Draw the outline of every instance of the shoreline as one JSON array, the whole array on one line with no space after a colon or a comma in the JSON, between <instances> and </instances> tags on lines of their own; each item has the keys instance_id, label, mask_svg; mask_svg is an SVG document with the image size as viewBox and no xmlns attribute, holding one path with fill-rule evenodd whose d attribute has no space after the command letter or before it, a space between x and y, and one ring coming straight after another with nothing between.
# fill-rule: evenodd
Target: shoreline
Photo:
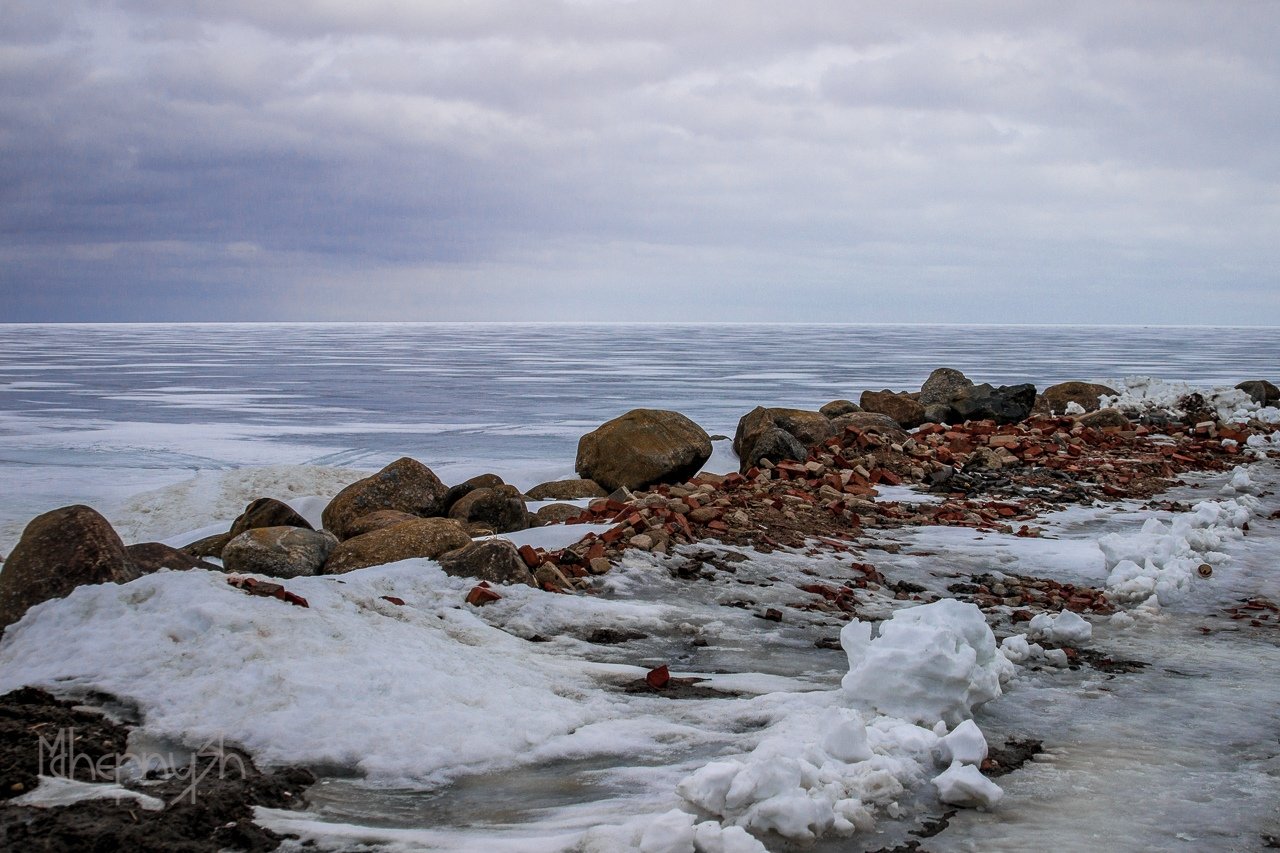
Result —
<instances>
[{"instance_id":1,"label":"shoreline","mask_svg":"<svg viewBox=\"0 0 1280 853\"><path fill-rule=\"evenodd\" d=\"M1010 574L959 582L943 593L885 575L875 564L876 553L891 554L893 532L931 528L964 528L980 533L1038 539L1037 519L1070 507L1144 500L1147 512L1181 512L1189 507L1158 498L1178 485L1179 475L1226 471L1247 459L1266 459L1267 449L1246 453L1249 435L1274 435L1275 426L1163 422L1155 429L1135 420L1130 427L1083 427L1076 419L1040 417L1001 426L982 422L918 428L904 441L886 431L851 427L809 448L808 459L764 463L732 475L697 475L682 484L657 486L598 499L571 520L581 523L608 523L613 526L566 548L522 550L520 556L531 571L550 566L563 575L570 585L590 586L611 572L589 572L592 559L606 558L611 565L634 559L668 566L673 580L735 584L739 561L773 553L836 561L846 576L815 574L810 585L795 585L810 598L783 608L763 607L746 597L731 606L754 612L762 624L789 625L796 619L885 621L900 607L952 598L976 604L1003 642L1044 613L1078 612L1100 619L1118 610L1102 588ZM1140 666L1046 638L1038 644L1044 667L1061 658L1068 669L1089 668L1113 677ZM644 679L619 681L618 688L641 695L700 699L697 676L678 676L670 687L690 691L684 697ZM927 488L928 501L876 500L876 486ZM989 777L1007 770L993 748L993 762L982 767ZM743 578L735 586L740 591L777 582ZM946 478L933 482L936 465L953 469ZM828 635L820 648L841 649ZM599 636L595 639L614 646L619 638ZM86 806L68 806L69 816Z\"/></svg>"}]
</instances>

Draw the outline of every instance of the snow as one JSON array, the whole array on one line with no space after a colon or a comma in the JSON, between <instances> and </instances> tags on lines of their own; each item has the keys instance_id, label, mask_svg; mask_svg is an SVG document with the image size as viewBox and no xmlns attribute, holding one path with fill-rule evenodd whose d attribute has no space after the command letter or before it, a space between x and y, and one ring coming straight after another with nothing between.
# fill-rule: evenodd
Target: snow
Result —
<instances>
[{"instance_id":1,"label":"snow","mask_svg":"<svg viewBox=\"0 0 1280 853\"><path fill-rule=\"evenodd\" d=\"M8 801L11 805L39 807L43 808L70 805L79 802L98 799L131 800L144 810L159 811L165 807L164 801L124 787L114 783L94 783L53 776L38 776L39 783L36 789Z\"/></svg>"},{"instance_id":2,"label":"snow","mask_svg":"<svg viewBox=\"0 0 1280 853\"><path fill-rule=\"evenodd\" d=\"M880 712L931 725L939 721L955 726L970 716L974 707L1001 695L1001 681L1012 675L1012 666L997 651L995 638L977 606L945 598L933 603L896 611L891 619L880 626L880 636L873 638L871 624L855 619L841 630L841 642L849 658L850 670L842 682L845 691L861 703Z\"/></svg>"},{"instance_id":3,"label":"snow","mask_svg":"<svg viewBox=\"0 0 1280 853\"><path fill-rule=\"evenodd\" d=\"M940 800L945 803L969 807L980 807L989 808L999 802L1003 795L1002 789L981 774L976 766L962 764L958 761L932 780L937 789Z\"/></svg>"},{"instance_id":4,"label":"snow","mask_svg":"<svg viewBox=\"0 0 1280 853\"><path fill-rule=\"evenodd\" d=\"M1106 583L1107 596L1118 603L1130 605L1167 606L1182 600L1192 589L1202 564L1213 567L1231 559L1222 551L1229 542L1242 536L1241 528L1256 514L1260 505L1257 498L1247 493L1231 499L1199 502L1188 512L1176 513L1168 522L1152 517L1135 533L1111 533L1098 539L1109 574ZM1228 485L1233 492L1253 486L1248 474L1243 468L1237 468Z\"/></svg>"},{"instance_id":5,"label":"snow","mask_svg":"<svg viewBox=\"0 0 1280 853\"><path fill-rule=\"evenodd\" d=\"M1043 639L1053 643L1074 646L1079 646L1089 641L1092 636L1092 625L1079 615L1067 609L1056 614L1040 613L1033 617L1028 624L1027 636L1038 639Z\"/></svg>"},{"instance_id":6,"label":"snow","mask_svg":"<svg viewBox=\"0 0 1280 853\"><path fill-rule=\"evenodd\" d=\"M1111 382L1119 394L1102 396L1099 403L1104 407L1114 407L1134 416L1153 414L1181 417L1187 413L1180 405L1181 400L1191 394L1200 394L1223 422L1247 423L1251 419L1269 423L1280 423L1280 411L1274 407L1262 407L1245 392L1233 387L1219 386L1208 388L1196 387L1186 382L1168 381L1147 376L1133 376L1120 381Z\"/></svg>"}]
</instances>

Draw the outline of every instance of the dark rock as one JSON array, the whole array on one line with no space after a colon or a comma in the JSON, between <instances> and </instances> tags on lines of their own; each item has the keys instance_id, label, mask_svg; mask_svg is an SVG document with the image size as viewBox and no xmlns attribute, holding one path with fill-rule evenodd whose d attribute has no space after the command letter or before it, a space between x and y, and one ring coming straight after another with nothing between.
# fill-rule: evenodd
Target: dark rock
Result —
<instances>
[{"instance_id":1,"label":"dark rock","mask_svg":"<svg viewBox=\"0 0 1280 853\"><path fill-rule=\"evenodd\" d=\"M1236 389L1246 392L1252 400L1262 406L1275 406L1280 405L1280 388L1266 380L1249 380L1236 385Z\"/></svg>"},{"instance_id":2,"label":"dark rock","mask_svg":"<svg viewBox=\"0 0 1280 853\"><path fill-rule=\"evenodd\" d=\"M925 421L925 407L906 394L885 390L881 391L866 391L861 395L860 404L863 411L884 414L891 418L904 429L913 429Z\"/></svg>"},{"instance_id":3,"label":"dark rock","mask_svg":"<svg viewBox=\"0 0 1280 853\"><path fill-rule=\"evenodd\" d=\"M762 459L766 459L773 463L789 460L804 461L808 455L808 449L792 435L776 425L769 424L762 430L754 434L747 455L740 459L740 471L744 473L753 467L757 467Z\"/></svg>"},{"instance_id":4,"label":"dark rock","mask_svg":"<svg viewBox=\"0 0 1280 853\"><path fill-rule=\"evenodd\" d=\"M359 517L350 523L347 528L348 538L352 538L387 527L407 521L417 520L418 516L398 510L379 510Z\"/></svg>"},{"instance_id":5,"label":"dark rock","mask_svg":"<svg viewBox=\"0 0 1280 853\"><path fill-rule=\"evenodd\" d=\"M445 501L445 507L441 514L448 515L453 506L462 498L476 490L484 488L494 488L505 484L500 476L490 473L486 473L471 478L450 488Z\"/></svg>"},{"instance_id":6,"label":"dark rock","mask_svg":"<svg viewBox=\"0 0 1280 853\"><path fill-rule=\"evenodd\" d=\"M1116 396L1117 391L1106 385L1076 381L1071 381L1050 386L1041 394L1033 409L1038 413L1057 415L1063 414L1069 404L1074 402L1088 412L1096 411L1100 407L1099 396L1104 395Z\"/></svg>"},{"instance_id":7,"label":"dark rock","mask_svg":"<svg viewBox=\"0 0 1280 853\"><path fill-rule=\"evenodd\" d=\"M753 445L766 431L776 427L791 435L805 451L805 458L809 446L832 437L836 431L832 424L832 420L822 413L795 409L757 407L740 419L734 438L734 450L741 460L762 458L763 454L754 450ZM774 437L771 442L776 452L779 443ZM747 470L751 465L745 465L741 470Z\"/></svg>"},{"instance_id":8,"label":"dark rock","mask_svg":"<svg viewBox=\"0 0 1280 853\"><path fill-rule=\"evenodd\" d=\"M446 574L457 577L470 577L498 584L523 584L536 587L534 576L514 545L508 539L494 538L471 543L461 548L447 552L439 557L438 561Z\"/></svg>"},{"instance_id":9,"label":"dark rock","mask_svg":"<svg viewBox=\"0 0 1280 853\"><path fill-rule=\"evenodd\" d=\"M232 538L230 533L222 533L200 539L184 546L180 550L193 557L221 557L221 553L226 544Z\"/></svg>"},{"instance_id":10,"label":"dark rock","mask_svg":"<svg viewBox=\"0 0 1280 853\"><path fill-rule=\"evenodd\" d=\"M712 446L708 434L687 417L672 411L636 409L610 421L582 437L579 442L575 468L580 476L594 480L605 489L612 490L622 487L640 489L654 484L683 482L698 472L711 454Z\"/></svg>"},{"instance_id":11,"label":"dark rock","mask_svg":"<svg viewBox=\"0 0 1280 853\"><path fill-rule=\"evenodd\" d=\"M232 539L223 550L224 570L231 572L259 574L282 578L317 575L337 545L337 539L330 532L287 526L250 529Z\"/></svg>"},{"instance_id":12,"label":"dark rock","mask_svg":"<svg viewBox=\"0 0 1280 853\"><path fill-rule=\"evenodd\" d=\"M935 403L924 407L924 411L923 418L925 423L948 424L955 421L955 416L950 404L944 403Z\"/></svg>"},{"instance_id":13,"label":"dark rock","mask_svg":"<svg viewBox=\"0 0 1280 853\"><path fill-rule=\"evenodd\" d=\"M219 570L217 566L191 556L188 552L155 542L128 545L125 550L141 574L148 574L162 569L181 570L201 569L206 570Z\"/></svg>"},{"instance_id":14,"label":"dark rock","mask_svg":"<svg viewBox=\"0 0 1280 853\"><path fill-rule=\"evenodd\" d=\"M819 412L830 419L846 414L863 411L858 405L848 400L834 400L820 407Z\"/></svg>"},{"instance_id":15,"label":"dark rock","mask_svg":"<svg viewBox=\"0 0 1280 853\"><path fill-rule=\"evenodd\" d=\"M973 384L962 372L949 368L938 368L933 371L923 384L918 399L922 406L927 407L934 404L949 404Z\"/></svg>"},{"instance_id":16,"label":"dark rock","mask_svg":"<svg viewBox=\"0 0 1280 853\"><path fill-rule=\"evenodd\" d=\"M593 480L585 479L566 480L546 482L535 486L526 493L531 500L572 500L602 497L606 497L608 492Z\"/></svg>"},{"instance_id":17,"label":"dark rock","mask_svg":"<svg viewBox=\"0 0 1280 853\"><path fill-rule=\"evenodd\" d=\"M565 503L553 503L538 509L535 515L536 520L542 524L558 524L580 516L584 511L581 507Z\"/></svg>"},{"instance_id":18,"label":"dark rock","mask_svg":"<svg viewBox=\"0 0 1280 853\"><path fill-rule=\"evenodd\" d=\"M1017 423L1028 417L1035 403L1036 387L1030 383L1013 386L1001 386L997 388L985 383L965 388L951 403L956 416L962 420L993 420L1000 424Z\"/></svg>"},{"instance_id":19,"label":"dark rock","mask_svg":"<svg viewBox=\"0 0 1280 853\"><path fill-rule=\"evenodd\" d=\"M1118 427L1122 429L1129 429L1132 425L1131 421L1117 408L1106 408L1077 417L1077 422L1084 426L1097 429L1112 427Z\"/></svg>"},{"instance_id":20,"label":"dark rock","mask_svg":"<svg viewBox=\"0 0 1280 853\"><path fill-rule=\"evenodd\" d=\"M480 523L497 533L510 532L525 529L528 525L525 504L518 490L513 486L501 485L494 488L476 488L458 500L449 511L449 517L465 523Z\"/></svg>"},{"instance_id":21,"label":"dark rock","mask_svg":"<svg viewBox=\"0 0 1280 853\"><path fill-rule=\"evenodd\" d=\"M235 519L228 534L233 538L250 529L274 527L295 527L309 530L313 529L312 525L303 517L282 501L270 498L259 498L250 503L242 514Z\"/></svg>"},{"instance_id":22,"label":"dark rock","mask_svg":"<svg viewBox=\"0 0 1280 853\"><path fill-rule=\"evenodd\" d=\"M405 457L390 464L377 473L347 486L326 507L322 516L324 527L342 539L349 538L348 526L356 519L377 510L394 509L420 517L434 517L443 514L449 490L430 469L415 460Z\"/></svg>"},{"instance_id":23,"label":"dark rock","mask_svg":"<svg viewBox=\"0 0 1280 853\"><path fill-rule=\"evenodd\" d=\"M50 599L67 596L76 586L110 582L123 583L136 579L140 574L120 538L105 518L88 506L74 505L44 513L31 521L0 571L0 628L19 620L30 607Z\"/></svg>"},{"instance_id":24,"label":"dark rock","mask_svg":"<svg viewBox=\"0 0 1280 853\"><path fill-rule=\"evenodd\" d=\"M324 565L322 574L339 574L366 567L412 558L425 558L434 559L450 551L463 547L470 542L470 536L459 522L453 519L433 517L404 522L345 540L336 547Z\"/></svg>"}]
</instances>

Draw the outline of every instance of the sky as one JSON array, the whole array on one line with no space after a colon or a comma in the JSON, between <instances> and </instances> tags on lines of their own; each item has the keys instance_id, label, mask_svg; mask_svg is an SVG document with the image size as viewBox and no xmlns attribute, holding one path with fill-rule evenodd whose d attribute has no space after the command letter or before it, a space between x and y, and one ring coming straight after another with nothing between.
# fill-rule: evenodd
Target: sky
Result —
<instances>
[{"instance_id":1,"label":"sky","mask_svg":"<svg viewBox=\"0 0 1280 853\"><path fill-rule=\"evenodd\" d=\"M1280 4L1266 0L1028 3L817 0L294 0L0 0L0 321L457 320L1280 324Z\"/></svg>"}]
</instances>

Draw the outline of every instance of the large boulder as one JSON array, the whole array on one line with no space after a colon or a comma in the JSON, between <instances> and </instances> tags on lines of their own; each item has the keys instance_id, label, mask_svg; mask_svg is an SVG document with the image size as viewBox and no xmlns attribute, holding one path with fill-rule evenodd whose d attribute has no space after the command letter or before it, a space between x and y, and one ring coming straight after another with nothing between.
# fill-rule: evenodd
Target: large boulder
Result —
<instances>
[{"instance_id":1,"label":"large boulder","mask_svg":"<svg viewBox=\"0 0 1280 853\"><path fill-rule=\"evenodd\" d=\"M324 510L322 517L323 525L340 539L349 538L349 525L358 518L374 511L388 509L402 511L418 517L434 517L444 514L449 490L429 468L415 460L405 457L390 464L377 473L351 484L338 493Z\"/></svg>"},{"instance_id":2,"label":"large boulder","mask_svg":"<svg viewBox=\"0 0 1280 853\"><path fill-rule=\"evenodd\" d=\"M499 533L523 530L529 526L525 504L518 489L508 484L491 488L477 488L463 496L450 508L448 516L461 522L479 524Z\"/></svg>"},{"instance_id":3,"label":"large boulder","mask_svg":"<svg viewBox=\"0 0 1280 853\"><path fill-rule=\"evenodd\" d=\"M179 570L179 571L196 569L209 570L219 570L216 565L194 557L185 551L157 542L147 542L127 546L126 551L140 574L148 574L162 569Z\"/></svg>"},{"instance_id":4,"label":"large boulder","mask_svg":"<svg viewBox=\"0 0 1280 853\"><path fill-rule=\"evenodd\" d=\"M1280 388L1266 380L1250 380L1238 384L1235 388L1249 394L1252 400L1262 406L1275 406L1280 405Z\"/></svg>"},{"instance_id":5,"label":"large boulder","mask_svg":"<svg viewBox=\"0 0 1280 853\"><path fill-rule=\"evenodd\" d=\"M484 488L494 488L505 484L503 480L499 475L491 473L484 473L471 478L450 488L446 497L445 507L441 514L447 516L451 508L462 498L473 491Z\"/></svg>"},{"instance_id":6,"label":"large boulder","mask_svg":"<svg viewBox=\"0 0 1280 853\"><path fill-rule=\"evenodd\" d=\"M447 575L461 577L469 577L497 584L521 584L536 586L534 575L520 556L514 544L506 539L494 538L475 542L439 556L438 562Z\"/></svg>"},{"instance_id":7,"label":"large boulder","mask_svg":"<svg viewBox=\"0 0 1280 853\"><path fill-rule=\"evenodd\" d=\"M999 424L1018 423L1029 416L1036 400L1036 387L1030 383L1011 386L994 387L987 383L966 387L950 404L958 420L993 420Z\"/></svg>"},{"instance_id":8,"label":"large boulder","mask_svg":"<svg viewBox=\"0 0 1280 853\"><path fill-rule=\"evenodd\" d=\"M230 572L259 574L282 578L314 575L319 573L338 543L336 537L326 531L317 531L291 526L253 528L238 535L225 545L222 554L224 568Z\"/></svg>"},{"instance_id":9,"label":"large boulder","mask_svg":"<svg viewBox=\"0 0 1280 853\"><path fill-rule=\"evenodd\" d=\"M591 479L609 491L624 487L633 491L658 483L676 483L685 481L698 472L713 452L709 435L684 415L673 411L636 409L605 423L579 440L575 469L580 476Z\"/></svg>"},{"instance_id":10,"label":"large boulder","mask_svg":"<svg viewBox=\"0 0 1280 853\"><path fill-rule=\"evenodd\" d=\"M861 409L865 412L879 413L889 416L904 429L913 429L925 421L925 407L905 393L894 392L888 389L880 391L866 391L861 395L860 402Z\"/></svg>"},{"instance_id":11,"label":"large boulder","mask_svg":"<svg viewBox=\"0 0 1280 853\"><path fill-rule=\"evenodd\" d=\"M795 437L775 424L766 424L764 428L755 433L740 461L740 472L745 473L765 459L774 464L786 460L805 461L808 456L808 449Z\"/></svg>"},{"instance_id":12,"label":"large boulder","mask_svg":"<svg viewBox=\"0 0 1280 853\"><path fill-rule=\"evenodd\" d=\"M1115 408L1104 408L1093 412L1079 416L1076 421L1086 427L1098 429L1113 428L1128 429L1133 426L1128 417L1121 411Z\"/></svg>"},{"instance_id":13,"label":"large boulder","mask_svg":"<svg viewBox=\"0 0 1280 853\"><path fill-rule=\"evenodd\" d=\"M526 493L529 498L536 501L549 500L561 501L603 497L607 497L608 492L595 481L588 479L572 479L546 482L529 489Z\"/></svg>"},{"instance_id":14,"label":"large boulder","mask_svg":"<svg viewBox=\"0 0 1280 853\"><path fill-rule=\"evenodd\" d=\"M1100 406L1099 397L1103 395L1116 395L1117 391L1105 385L1078 381L1070 381L1050 386L1041 394L1034 407L1034 412L1052 415L1063 415L1070 404L1075 403L1087 412L1097 411Z\"/></svg>"},{"instance_id":15,"label":"large boulder","mask_svg":"<svg viewBox=\"0 0 1280 853\"><path fill-rule=\"evenodd\" d=\"M30 607L50 599L64 597L79 585L112 582L123 583L136 579L141 573L129 556L121 539L104 517L91 508L83 505L74 505L53 510L37 517L30 522L0 571L0 629L18 621Z\"/></svg>"},{"instance_id":16,"label":"large boulder","mask_svg":"<svg viewBox=\"0 0 1280 853\"><path fill-rule=\"evenodd\" d=\"M345 540L336 547L323 567L323 574L339 574L370 566L379 565L417 557L434 559L450 551L463 547L472 540L460 523L453 519L433 517L404 522Z\"/></svg>"},{"instance_id":17,"label":"large boulder","mask_svg":"<svg viewBox=\"0 0 1280 853\"><path fill-rule=\"evenodd\" d=\"M938 368L933 371L923 384L918 399L919 404L927 407L934 404L950 404L952 400L958 398L962 392L974 384L960 371L949 368Z\"/></svg>"},{"instance_id":18,"label":"large boulder","mask_svg":"<svg viewBox=\"0 0 1280 853\"><path fill-rule=\"evenodd\" d=\"M222 550L232 537L229 532L211 535L200 539L183 546L180 550L194 558L211 557L216 557L220 558Z\"/></svg>"},{"instance_id":19,"label":"large boulder","mask_svg":"<svg viewBox=\"0 0 1280 853\"><path fill-rule=\"evenodd\" d=\"M798 409L757 407L740 419L735 434L733 445L735 453L743 460L762 456L753 450L754 443L771 427L777 427L791 435L802 447L807 448L816 443L825 441L836 433L832 420L822 413Z\"/></svg>"}]
</instances>

